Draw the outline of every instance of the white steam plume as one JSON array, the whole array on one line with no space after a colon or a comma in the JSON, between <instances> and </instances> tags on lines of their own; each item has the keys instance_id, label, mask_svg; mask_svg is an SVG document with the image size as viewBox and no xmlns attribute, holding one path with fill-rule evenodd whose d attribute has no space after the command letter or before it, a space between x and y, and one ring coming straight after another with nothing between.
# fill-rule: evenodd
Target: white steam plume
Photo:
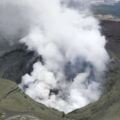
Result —
<instances>
[{"instance_id":1,"label":"white steam plume","mask_svg":"<svg viewBox=\"0 0 120 120\"><path fill-rule=\"evenodd\" d=\"M14 0L1 0L1 5L7 5L12 9L17 9L19 14L14 13L14 19L10 17L12 16L7 17L8 23L9 29L12 25L14 27L9 30L8 28L8 35L14 36L14 32L19 34L19 29L25 31L22 36L26 36L20 40L21 43L25 43L28 47L29 50L34 50L37 54L42 56L44 62L37 61L33 66L33 70L31 74L27 74L22 77L22 82L20 86L25 92L27 94L35 100L48 106L48 107L52 107L64 112L67 113L73 110L84 106L94 101L98 100L101 94L101 84L103 79L103 75L109 58L105 48L106 41L104 36L101 35L100 30L99 22L85 9L84 11L78 11L73 8L69 8L63 1L59 0L22 0L18 1ZM7 25L2 27L6 30ZM16 20L15 24L11 20ZM83 5L81 1L81 5ZM7 18L3 16L3 18Z\"/></svg>"},{"instance_id":2,"label":"white steam plume","mask_svg":"<svg viewBox=\"0 0 120 120\"><path fill-rule=\"evenodd\" d=\"M66 113L78 108L82 107L93 101L97 100L100 96L101 92L100 91L100 81L102 80L102 76L105 69L108 58L108 56L104 47L106 42L104 36L101 35L100 32L99 22L94 18L87 13L81 13L73 9L66 7L61 4L59 0L52 0L50 3L49 0L37 0L36 3L31 0L30 2L36 14L34 17L35 18L34 23L28 36L24 37L21 42L26 44L30 50L33 50L43 57L44 61L43 65L40 61L34 64L33 71L30 75L26 74L22 79L21 88L25 90L25 92L35 100L42 103L46 105L57 109Z\"/></svg>"},{"instance_id":3,"label":"white steam plume","mask_svg":"<svg viewBox=\"0 0 120 120\"><path fill-rule=\"evenodd\" d=\"M30 24L30 19L28 14L26 17L26 13L23 11L27 11L29 9L24 5L19 5L15 2L12 0L11 1L7 0L0 0L0 40L0 44L2 40L3 42L5 41L9 42L10 44L14 44L14 42L16 42L22 37L26 34L27 34L28 29ZM4 41L3 41L3 38L4 40Z\"/></svg>"}]
</instances>

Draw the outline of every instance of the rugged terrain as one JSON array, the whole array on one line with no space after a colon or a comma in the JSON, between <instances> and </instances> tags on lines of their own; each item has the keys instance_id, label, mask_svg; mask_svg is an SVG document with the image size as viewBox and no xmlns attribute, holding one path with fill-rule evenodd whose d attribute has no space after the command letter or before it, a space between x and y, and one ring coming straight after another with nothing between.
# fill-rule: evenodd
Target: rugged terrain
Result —
<instances>
[{"instance_id":1,"label":"rugged terrain","mask_svg":"<svg viewBox=\"0 0 120 120\"><path fill-rule=\"evenodd\" d=\"M105 35L108 42L106 47L108 51L111 58L110 64L109 64L107 73L104 84L105 88L101 97L97 102L92 103L85 107L74 111L73 112L66 115L64 113L56 111L56 110L48 108L41 104L37 103L32 100L27 96L18 88L16 83L20 83L21 79L21 76L25 74L27 72L29 73L32 69L32 65L35 61L39 60L42 61L41 57L37 57L34 55L36 54L31 51L27 51L25 46L23 45L19 45L16 47L12 47L6 51L2 50L2 52L0 58L0 77L1 75L0 84L0 120L120 120L120 66L120 22L115 20L102 19L101 22L102 28L101 32ZM5 79L10 79L8 80Z\"/></svg>"}]
</instances>

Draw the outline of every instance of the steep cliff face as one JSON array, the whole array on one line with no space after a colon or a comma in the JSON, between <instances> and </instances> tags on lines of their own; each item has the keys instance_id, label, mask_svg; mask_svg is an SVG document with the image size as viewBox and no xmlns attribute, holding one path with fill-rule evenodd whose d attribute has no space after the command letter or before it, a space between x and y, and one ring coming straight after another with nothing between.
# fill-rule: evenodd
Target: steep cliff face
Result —
<instances>
[{"instance_id":1,"label":"steep cliff face","mask_svg":"<svg viewBox=\"0 0 120 120\"><path fill-rule=\"evenodd\" d=\"M35 116L34 120L63 120L61 119L70 120L120 120L120 67L120 22L106 20L102 20L104 21L101 21L102 28L102 32L106 37L108 41L107 45L106 47L109 53L111 58L111 62L108 67L109 68L109 72L107 74L106 79L104 84L105 88L103 93L105 93L101 96L100 100L85 107L81 109L76 110L71 113L70 112L67 116L62 113L52 109L50 109L44 106L33 101L27 96L19 90L17 86L17 85L13 82L20 83L21 77L23 75L27 72L29 73L32 69L32 66L34 62L39 61L37 60L42 61L41 57L38 58L32 51L26 51L26 47L22 46L16 47L12 49L9 50L1 55L0 60L0 74L2 78L5 78L13 80L14 82L6 80L4 79L0 79L0 119L7 120L18 120L23 117L23 118L30 119Z\"/></svg>"}]
</instances>

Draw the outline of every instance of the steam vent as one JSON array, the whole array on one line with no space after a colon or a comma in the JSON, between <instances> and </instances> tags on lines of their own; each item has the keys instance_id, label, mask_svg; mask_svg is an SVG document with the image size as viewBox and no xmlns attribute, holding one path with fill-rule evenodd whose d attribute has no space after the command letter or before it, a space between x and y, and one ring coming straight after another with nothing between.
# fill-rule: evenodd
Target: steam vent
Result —
<instances>
[{"instance_id":1,"label":"steam vent","mask_svg":"<svg viewBox=\"0 0 120 120\"><path fill-rule=\"evenodd\" d=\"M120 120L120 1L118 0L50 0L0 0L0 120Z\"/></svg>"}]
</instances>

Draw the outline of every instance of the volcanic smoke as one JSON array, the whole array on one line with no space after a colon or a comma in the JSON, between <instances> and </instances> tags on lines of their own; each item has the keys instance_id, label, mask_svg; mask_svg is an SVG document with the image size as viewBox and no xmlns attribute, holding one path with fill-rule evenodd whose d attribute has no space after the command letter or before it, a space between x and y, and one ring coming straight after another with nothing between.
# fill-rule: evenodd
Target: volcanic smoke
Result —
<instances>
[{"instance_id":1,"label":"volcanic smoke","mask_svg":"<svg viewBox=\"0 0 120 120\"><path fill-rule=\"evenodd\" d=\"M107 53L105 48L106 42L105 37L100 33L101 28L99 24L99 21L94 18L91 11L89 10L90 3L86 0L87 4L89 3L89 5L85 7L81 11L68 5L71 0L67 1L61 0L22 0L18 1L14 0L0 0L0 12L2 16L0 19L0 25L2 29L0 30L9 41L15 40L16 36L21 39L17 40L21 43L24 44L29 48L27 49L35 52L37 56L41 56L43 60L42 61L38 60L33 66L33 70L30 74L26 73L22 78L22 82L19 86L24 92L36 101L46 105L46 106L54 108L67 113L84 106L99 99L101 92L102 87L101 85L104 78L104 74L106 70L106 66L109 60L109 57ZM79 0L80 6L84 6L82 5L85 4L85 1ZM95 4L95 0L90 0L93 1ZM71 2L77 2L76 0Z\"/></svg>"}]
</instances>

